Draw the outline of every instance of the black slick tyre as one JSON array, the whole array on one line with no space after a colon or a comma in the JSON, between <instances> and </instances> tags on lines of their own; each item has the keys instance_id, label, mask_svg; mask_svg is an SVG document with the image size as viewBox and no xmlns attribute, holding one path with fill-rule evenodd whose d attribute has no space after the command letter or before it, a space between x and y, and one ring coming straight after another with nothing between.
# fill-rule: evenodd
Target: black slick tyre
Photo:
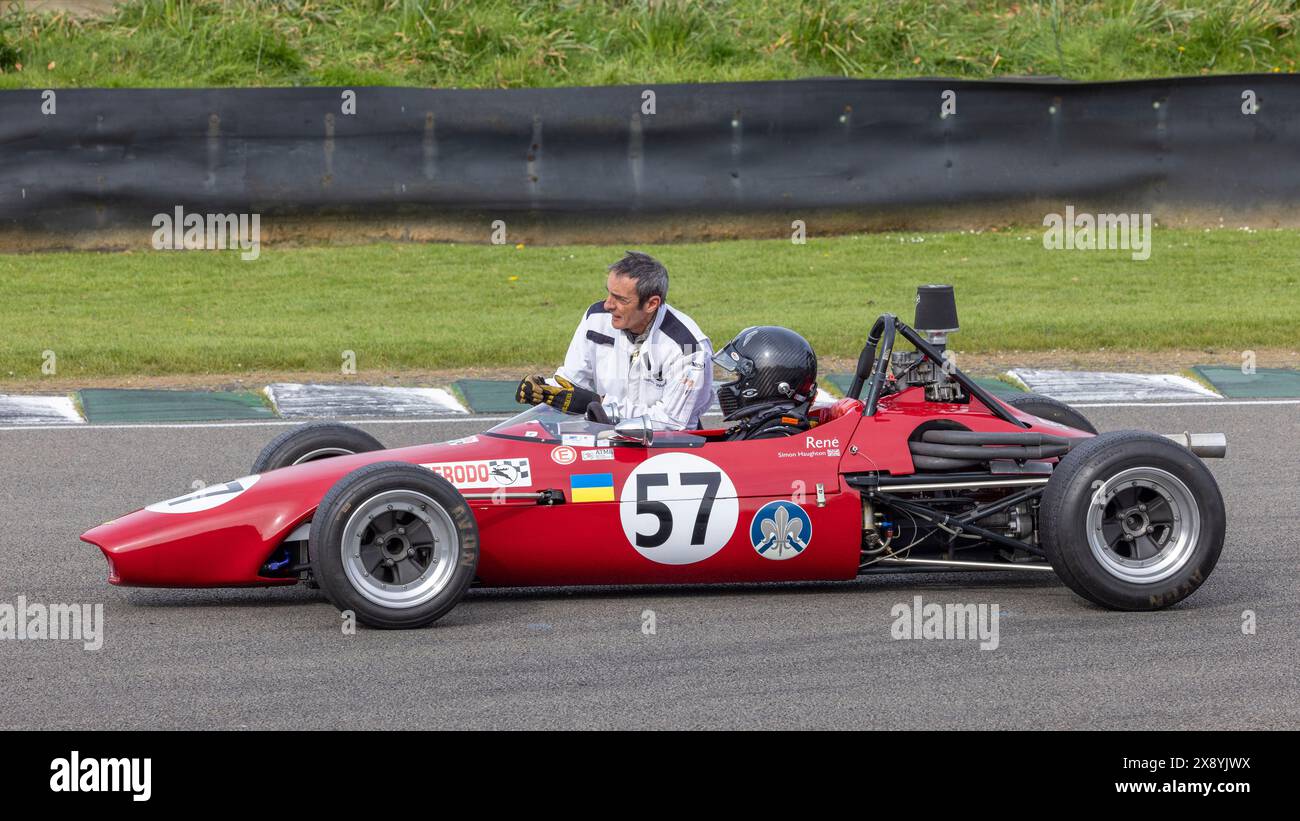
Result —
<instances>
[{"instance_id":1,"label":"black slick tyre","mask_svg":"<svg viewBox=\"0 0 1300 821\"><path fill-rule=\"evenodd\" d=\"M1104 607L1120 610L1157 610L1185 599L1201 586L1215 567L1223 546L1226 518L1222 497L1213 475L1198 456L1166 438L1139 430L1104 433L1079 445L1062 458L1045 489L1039 506L1039 538L1052 566L1064 583L1081 596Z\"/></svg>"},{"instance_id":2,"label":"black slick tyre","mask_svg":"<svg viewBox=\"0 0 1300 821\"><path fill-rule=\"evenodd\" d=\"M339 480L323 499L311 524L309 547L313 577L333 604L342 611L351 611L360 623L376 628L393 629L425 627L442 617L457 604L475 577L479 553L479 538L476 522L468 502L450 483L426 468L403 462L380 462L356 469Z\"/></svg>"}]
</instances>

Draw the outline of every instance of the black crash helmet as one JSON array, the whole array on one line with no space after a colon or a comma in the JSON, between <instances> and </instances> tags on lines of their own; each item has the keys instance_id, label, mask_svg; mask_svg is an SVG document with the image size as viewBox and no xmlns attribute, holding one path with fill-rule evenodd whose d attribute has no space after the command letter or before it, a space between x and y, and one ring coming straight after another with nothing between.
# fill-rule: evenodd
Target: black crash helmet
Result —
<instances>
[{"instance_id":1,"label":"black crash helmet","mask_svg":"<svg viewBox=\"0 0 1300 821\"><path fill-rule=\"evenodd\" d=\"M816 390L817 363L815 353L807 341L794 331L778 326L754 326L742 331L713 357L714 364L738 376L734 381L719 385L717 392L723 416L729 418L739 410L748 406L776 401L806 401Z\"/></svg>"}]
</instances>

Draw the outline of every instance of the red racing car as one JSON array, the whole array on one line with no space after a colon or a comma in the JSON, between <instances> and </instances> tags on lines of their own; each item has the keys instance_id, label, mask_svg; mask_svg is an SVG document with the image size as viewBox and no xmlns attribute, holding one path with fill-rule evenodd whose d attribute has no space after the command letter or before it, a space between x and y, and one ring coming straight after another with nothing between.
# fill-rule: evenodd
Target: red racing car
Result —
<instances>
[{"instance_id":1,"label":"red racing car","mask_svg":"<svg viewBox=\"0 0 1300 821\"><path fill-rule=\"evenodd\" d=\"M478 435L447 442L387 450L361 430L329 422L290 429L266 446L249 476L147 507L94 528L81 537L103 551L112 584L160 587L319 585L334 604L374 628L427 626L448 612L470 587L850 580L859 574L913 569L1053 571L1077 594L1109 609L1148 610L1170 606L1196 591L1217 563L1225 533L1225 510L1216 482L1200 458L1225 454L1221 434L1162 436L1131 430L1099 435L1079 412L1040 395L997 400L945 359L940 331L920 333L887 313L874 322L846 398L809 412L809 430L780 438L728 441L724 430L656 432L637 419L614 425L591 422L539 405ZM893 350L899 336L916 350Z\"/></svg>"}]
</instances>

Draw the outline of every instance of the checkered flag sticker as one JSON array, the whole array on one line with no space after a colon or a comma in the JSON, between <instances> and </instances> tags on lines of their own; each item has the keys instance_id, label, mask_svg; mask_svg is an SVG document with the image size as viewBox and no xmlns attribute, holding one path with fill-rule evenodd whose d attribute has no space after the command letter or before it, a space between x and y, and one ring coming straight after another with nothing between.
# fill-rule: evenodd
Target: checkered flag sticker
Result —
<instances>
[{"instance_id":1,"label":"checkered flag sticker","mask_svg":"<svg viewBox=\"0 0 1300 821\"><path fill-rule=\"evenodd\" d=\"M493 476L497 477L507 484L530 483L530 471L528 459L522 459L503 459L489 460L489 471ZM506 477L512 477L514 481L506 481Z\"/></svg>"}]
</instances>

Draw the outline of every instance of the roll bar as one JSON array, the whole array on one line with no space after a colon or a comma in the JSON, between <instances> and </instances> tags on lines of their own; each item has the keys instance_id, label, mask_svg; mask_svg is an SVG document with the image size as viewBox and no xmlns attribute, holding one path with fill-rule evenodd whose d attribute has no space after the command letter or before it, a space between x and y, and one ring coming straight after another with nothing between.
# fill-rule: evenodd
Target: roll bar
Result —
<instances>
[{"instance_id":1,"label":"roll bar","mask_svg":"<svg viewBox=\"0 0 1300 821\"><path fill-rule=\"evenodd\" d=\"M863 416L874 416L887 374L896 335L900 334L927 358L943 369L945 362L942 353L916 331L893 315L886 312L880 316L873 325L860 355L851 386L846 396L859 399L865 383L867 390L863 412ZM950 371L950 376L999 418L1017 427L1026 428L1030 426L1017 418L986 391L954 366Z\"/></svg>"}]
</instances>

